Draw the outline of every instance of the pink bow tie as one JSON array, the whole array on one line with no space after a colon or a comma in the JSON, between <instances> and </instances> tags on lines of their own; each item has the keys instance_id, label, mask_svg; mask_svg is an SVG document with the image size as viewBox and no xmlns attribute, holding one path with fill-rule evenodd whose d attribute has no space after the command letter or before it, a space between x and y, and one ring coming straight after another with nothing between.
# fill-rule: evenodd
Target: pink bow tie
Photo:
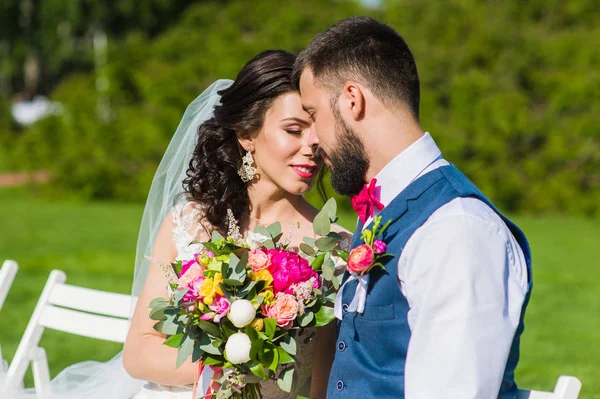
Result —
<instances>
[{"instance_id":1,"label":"pink bow tie","mask_svg":"<svg viewBox=\"0 0 600 399\"><path fill-rule=\"evenodd\" d=\"M377 180L373 178L368 186L366 183L360 193L352 197L351 200L352 205L363 225L368 219L368 218L373 216L373 212L375 207L379 210L383 210L384 206L380 201L380 187L376 187Z\"/></svg>"}]
</instances>

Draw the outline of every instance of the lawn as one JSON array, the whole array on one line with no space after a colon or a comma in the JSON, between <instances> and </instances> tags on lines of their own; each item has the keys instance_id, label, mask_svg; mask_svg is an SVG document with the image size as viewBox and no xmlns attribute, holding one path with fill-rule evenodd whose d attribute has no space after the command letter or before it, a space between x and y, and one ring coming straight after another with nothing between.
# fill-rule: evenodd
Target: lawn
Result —
<instances>
[{"instance_id":1,"label":"lawn","mask_svg":"<svg viewBox=\"0 0 600 399\"><path fill-rule=\"evenodd\" d=\"M0 316L0 342L5 358L11 359L50 270L58 267L67 273L69 283L128 294L132 277L137 234L143 206L130 204L45 202L29 199L16 189L0 189L0 260L8 258L19 261L20 269ZM598 261L594 254L600 240L600 223L596 220L569 218L540 218L516 217L517 221L528 235L533 249L534 265L534 293L527 313L521 360L516 376L520 386L535 389L552 390L559 374L576 375L583 383L581 398L600 399L600 305L598 287L600 274ZM47 350L52 375L73 362L92 359L107 360L120 350L120 345L106 343L47 330L41 343ZM352 228L352 215L342 215L345 226ZM32 383L29 375L26 382Z\"/></svg>"}]
</instances>

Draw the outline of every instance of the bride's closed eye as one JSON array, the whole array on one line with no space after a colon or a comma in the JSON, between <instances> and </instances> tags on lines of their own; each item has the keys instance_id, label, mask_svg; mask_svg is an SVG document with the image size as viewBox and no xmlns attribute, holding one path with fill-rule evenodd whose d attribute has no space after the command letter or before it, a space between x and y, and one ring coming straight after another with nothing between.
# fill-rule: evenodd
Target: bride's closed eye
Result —
<instances>
[{"instance_id":1,"label":"bride's closed eye","mask_svg":"<svg viewBox=\"0 0 600 399\"><path fill-rule=\"evenodd\" d=\"M303 130L302 127L301 127L297 125L292 125L294 126L289 126L283 129L287 132L294 135L298 135L302 134Z\"/></svg>"}]
</instances>

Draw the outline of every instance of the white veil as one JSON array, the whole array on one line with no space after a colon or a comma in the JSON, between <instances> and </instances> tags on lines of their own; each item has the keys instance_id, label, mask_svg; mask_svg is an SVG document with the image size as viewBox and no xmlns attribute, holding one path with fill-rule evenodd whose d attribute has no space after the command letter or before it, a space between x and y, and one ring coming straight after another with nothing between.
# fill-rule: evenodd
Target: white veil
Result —
<instances>
[{"instance_id":1,"label":"white veil","mask_svg":"<svg viewBox=\"0 0 600 399\"><path fill-rule=\"evenodd\" d=\"M232 85L232 80L217 80L189 105L166 151L154 177L146 203L137 243L132 294L134 298L139 295L143 287L150 263L142 257L150 255L155 237L162 222L177 200L182 199L183 187L182 183L195 145L198 128L203 122L211 118L215 107L220 101L219 91ZM130 377L124 369L121 352L107 362L86 361L69 366L52 380L52 394L43 396L44 399L128 399L139 392L144 382ZM30 389L13 393L2 393L2 399L31 399L39 397ZM130 318L133 312L136 302L132 302Z\"/></svg>"}]
</instances>

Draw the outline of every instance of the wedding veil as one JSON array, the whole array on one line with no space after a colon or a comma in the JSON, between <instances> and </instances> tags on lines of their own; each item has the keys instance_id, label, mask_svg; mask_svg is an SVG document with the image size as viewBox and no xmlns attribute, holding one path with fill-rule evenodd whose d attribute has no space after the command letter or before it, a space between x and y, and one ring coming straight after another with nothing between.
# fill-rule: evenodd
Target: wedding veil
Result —
<instances>
[{"instance_id":1,"label":"wedding veil","mask_svg":"<svg viewBox=\"0 0 600 399\"><path fill-rule=\"evenodd\" d=\"M139 295L143 287L150 263L142 257L150 255L155 237L162 222L177 200L182 199L183 188L182 184L195 144L198 127L205 121L211 118L215 107L220 101L219 91L227 88L234 82L230 80L217 80L189 105L162 159L154 177L147 200L144 211L137 243L133 284L131 292L133 299ZM52 380L52 393L43 398L70 399L128 399L140 390L144 382L130 377L124 369L121 352L107 362L86 361L69 366ZM32 399L38 397L32 389L1 397L9 399ZM130 314L131 319L135 305L135 299L132 303Z\"/></svg>"}]
</instances>

